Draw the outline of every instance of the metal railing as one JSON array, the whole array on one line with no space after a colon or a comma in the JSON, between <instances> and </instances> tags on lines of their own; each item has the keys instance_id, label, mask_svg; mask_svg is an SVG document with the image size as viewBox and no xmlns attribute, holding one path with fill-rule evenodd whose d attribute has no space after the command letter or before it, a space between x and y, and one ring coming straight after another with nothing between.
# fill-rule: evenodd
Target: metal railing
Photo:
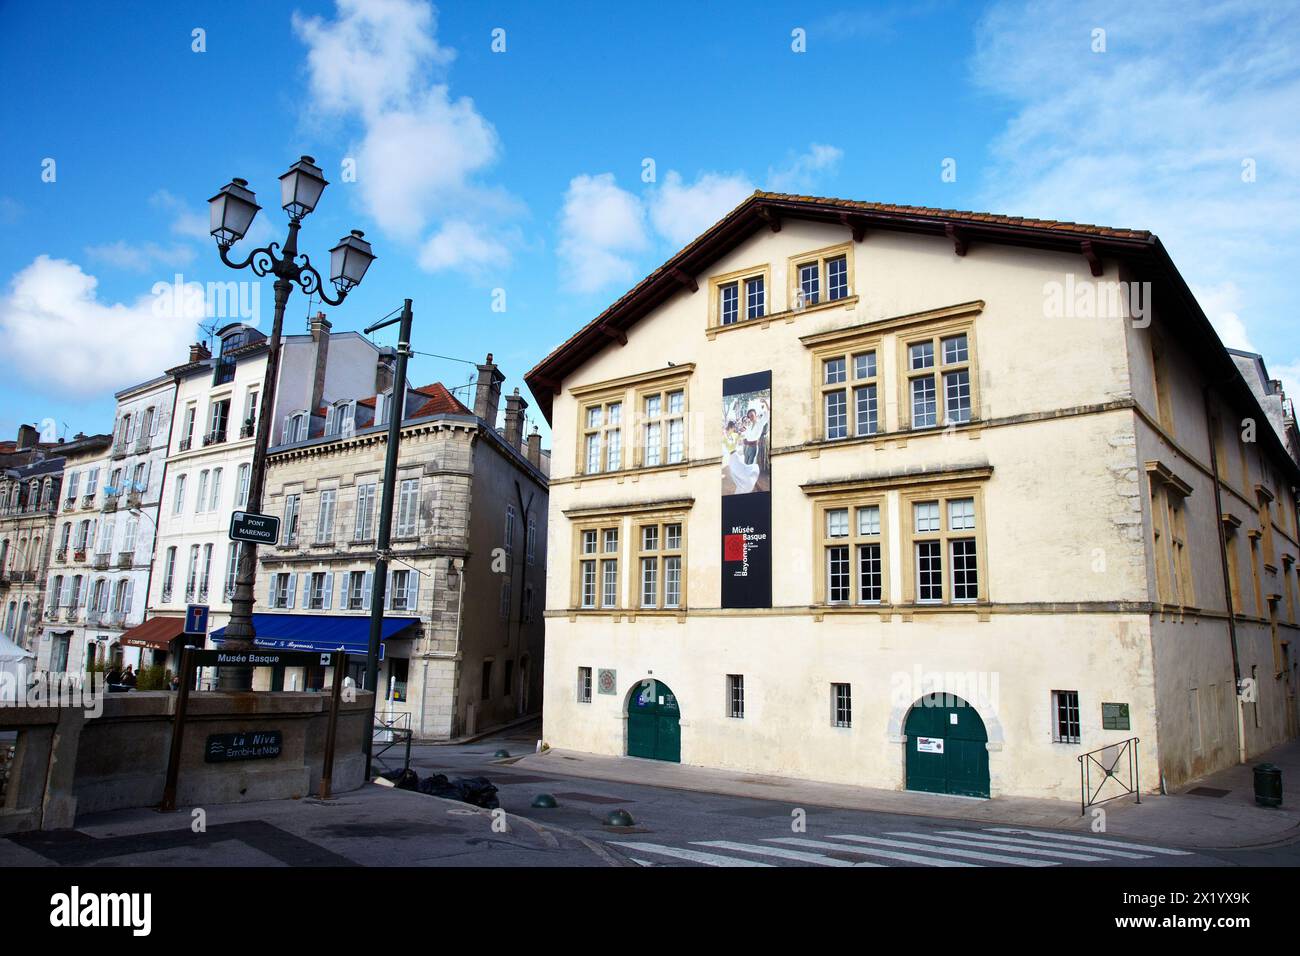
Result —
<instances>
[{"instance_id":1,"label":"metal railing","mask_svg":"<svg viewBox=\"0 0 1300 956\"><path fill-rule=\"evenodd\" d=\"M405 751L402 769L409 769L411 744L413 733L410 726L412 715L408 712L390 712L376 713L372 736L372 748L376 744L383 745L373 752L372 759L377 760L389 750L404 743ZM387 768L387 761L382 762Z\"/></svg>"},{"instance_id":2,"label":"metal railing","mask_svg":"<svg viewBox=\"0 0 1300 956\"><path fill-rule=\"evenodd\" d=\"M1078 756L1080 771L1081 815L1086 813L1087 807L1132 794L1140 804L1138 750L1139 738L1133 737ZM1103 790L1108 790L1107 795L1102 795Z\"/></svg>"}]
</instances>

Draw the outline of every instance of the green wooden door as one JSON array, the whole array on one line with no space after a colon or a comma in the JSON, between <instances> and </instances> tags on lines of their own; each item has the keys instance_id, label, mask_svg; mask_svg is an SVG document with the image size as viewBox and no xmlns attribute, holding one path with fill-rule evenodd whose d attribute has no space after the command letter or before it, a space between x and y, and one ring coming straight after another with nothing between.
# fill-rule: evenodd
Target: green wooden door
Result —
<instances>
[{"instance_id":1,"label":"green wooden door","mask_svg":"<svg viewBox=\"0 0 1300 956\"><path fill-rule=\"evenodd\" d=\"M904 731L907 737L906 784L910 790L981 797L989 797L989 773L986 730L977 712L969 704L953 696L935 695L918 700L909 712Z\"/></svg>"},{"instance_id":2,"label":"green wooden door","mask_svg":"<svg viewBox=\"0 0 1300 956\"><path fill-rule=\"evenodd\" d=\"M680 713L676 697L666 685L659 681L647 678L631 693L628 704L627 755L680 763Z\"/></svg>"}]
</instances>

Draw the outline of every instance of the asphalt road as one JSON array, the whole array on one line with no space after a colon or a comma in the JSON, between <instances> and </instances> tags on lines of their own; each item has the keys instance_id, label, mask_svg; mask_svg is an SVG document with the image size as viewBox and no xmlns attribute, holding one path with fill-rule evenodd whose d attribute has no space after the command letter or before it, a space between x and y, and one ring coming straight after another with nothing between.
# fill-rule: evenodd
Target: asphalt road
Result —
<instances>
[{"instance_id":1,"label":"asphalt road","mask_svg":"<svg viewBox=\"0 0 1300 956\"><path fill-rule=\"evenodd\" d=\"M420 775L487 776L499 789L499 798L506 811L538 822L561 827L608 846L638 866L824 866L1209 867L1300 865L1300 841L1249 850L1189 850L1099 834L1004 826L902 814L837 809L596 780L547 771L546 775L500 763L494 753L503 748L515 756L533 751L540 728L529 725L477 743L451 746L417 746L412 749L412 766ZM608 827L605 816L621 808L633 816L633 827ZM534 809L531 800L540 793L551 793L560 805L553 809Z\"/></svg>"}]
</instances>

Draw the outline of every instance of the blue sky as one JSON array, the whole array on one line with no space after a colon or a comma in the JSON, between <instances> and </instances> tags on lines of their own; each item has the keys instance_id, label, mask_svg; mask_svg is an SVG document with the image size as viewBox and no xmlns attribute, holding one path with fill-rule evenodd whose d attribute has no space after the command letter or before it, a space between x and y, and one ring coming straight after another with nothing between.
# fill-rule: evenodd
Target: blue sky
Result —
<instances>
[{"instance_id":1,"label":"blue sky","mask_svg":"<svg viewBox=\"0 0 1300 956\"><path fill-rule=\"evenodd\" d=\"M115 390L183 361L195 317L158 312L156 284L254 278L222 267L206 234L206 199L232 176L245 176L263 204L254 240L281 238L277 176L302 152L315 156L332 183L302 232L302 248L324 267L328 249L351 228L364 229L379 258L362 286L329 315L338 330L360 328L412 297L418 350L474 360L492 350L514 388L530 365L755 187L1149 228L1161 235L1228 345L1255 348L1300 397L1300 355L1290 281L1300 206L1294 161L1300 142L1300 18L1277 4L1231 0L1210 5L1105 3L698 4L305 2L9 5L0 6L0 62L7 64L0 157L0 436L11 437L20 422L53 421L68 434L109 430ZM422 355L411 380L465 383L471 366ZM308 301L295 291L286 330L303 330ZM259 286L261 327L269 328L271 287ZM956 160L956 181L940 178L946 158ZM505 52L492 51L496 30L504 30ZM654 160L654 182L642 181L646 159Z\"/></svg>"}]
</instances>

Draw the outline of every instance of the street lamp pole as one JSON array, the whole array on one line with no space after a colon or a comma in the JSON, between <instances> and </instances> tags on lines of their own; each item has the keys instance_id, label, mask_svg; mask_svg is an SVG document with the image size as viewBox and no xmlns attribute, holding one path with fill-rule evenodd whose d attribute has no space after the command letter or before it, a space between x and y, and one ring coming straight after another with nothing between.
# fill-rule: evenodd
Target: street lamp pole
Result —
<instances>
[{"instance_id":1,"label":"street lamp pole","mask_svg":"<svg viewBox=\"0 0 1300 956\"><path fill-rule=\"evenodd\" d=\"M229 248L245 235L259 207L245 180L235 178L209 201L211 233L217 241L220 259L235 271L250 268L256 276L274 275L274 315L255 431L255 442L250 471L247 511L260 514L280 358L284 310L294 284L332 306L341 305L349 291L359 283L375 257L360 231L354 230L331 250L331 280L338 294L334 299L324 290L322 278L305 254L299 254L297 241L302 219L314 209L327 182L311 157L305 155L280 177L283 209L289 214L288 235L282 247L275 242L253 250L241 263L229 258ZM256 576L256 545L244 541L240 546L231 616L225 632L225 646L234 651L252 651L256 632L252 617ZM221 689L251 690L252 668L221 668L218 681Z\"/></svg>"},{"instance_id":2,"label":"street lamp pole","mask_svg":"<svg viewBox=\"0 0 1300 956\"><path fill-rule=\"evenodd\" d=\"M404 302L400 318L378 322L365 330L366 335L397 322L399 326L396 367L391 399L387 404L389 418L380 517L376 538L376 561L372 587L370 628L365 681L365 689L372 691L369 725L371 730L364 735L365 779L371 779L373 733L378 696L378 658L381 641L389 555L400 429L404 417L407 361L411 354L410 343L412 331L412 300L408 298Z\"/></svg>"}]
</instances>

